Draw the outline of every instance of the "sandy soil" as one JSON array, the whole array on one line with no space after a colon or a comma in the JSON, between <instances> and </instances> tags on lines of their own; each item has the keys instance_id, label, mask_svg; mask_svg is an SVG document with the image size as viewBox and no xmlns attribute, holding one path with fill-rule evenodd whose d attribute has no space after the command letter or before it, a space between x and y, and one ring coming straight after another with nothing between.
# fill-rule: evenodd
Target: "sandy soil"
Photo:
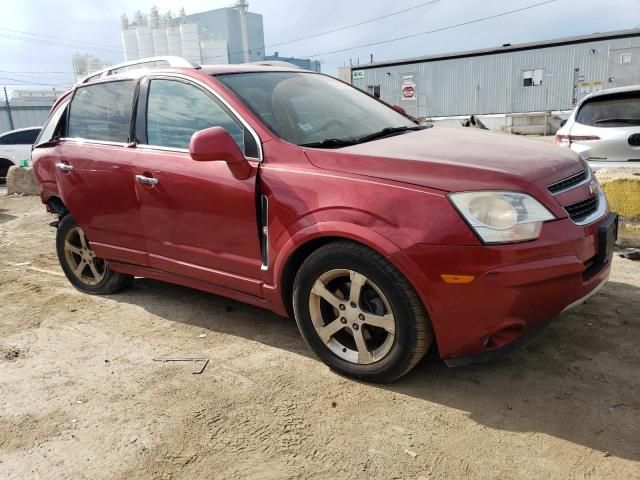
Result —
<instances>
[{"instance_id":1,"label":"sandy soil","mask_svg":"<svg viewBox=\"0 0 640 480\"><path fill-rule=\"evenodd\" d=\"M449 370L431 354L404 380L386 387L362 384L335 375L309 353L292 322L264 311L193 290L141 279L129 292L100 299L77 293L61 274L54 252L54 230L37 198L0 195L0 479L322 479L448 479L453 478L530 479L640 478L640 263L616 258L611 283L586 305L560 317L530 346L490 364ZM156 363L153 358L166 356L206 357L211 360L203 375L192 375L193 365Z\"/></svg>"}]
</instances>

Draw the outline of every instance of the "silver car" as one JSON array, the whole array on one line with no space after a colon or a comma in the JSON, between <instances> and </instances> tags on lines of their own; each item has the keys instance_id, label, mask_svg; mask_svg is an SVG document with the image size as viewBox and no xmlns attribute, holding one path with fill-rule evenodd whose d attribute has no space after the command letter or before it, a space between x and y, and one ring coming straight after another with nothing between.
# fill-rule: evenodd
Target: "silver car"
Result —
<instances>
[{"instance_id":1,"label":"silver car","mask_svg":"<svg viewBox=\"0 0 640 480\"><path fill-rule=\"evenodd\" d=\"M563 127L556 134L556 144L569 147L591 162L622 162L635 161L640 162L640 85L599 91L584 98L575 109Z\"/></svg>"}]
</instances>

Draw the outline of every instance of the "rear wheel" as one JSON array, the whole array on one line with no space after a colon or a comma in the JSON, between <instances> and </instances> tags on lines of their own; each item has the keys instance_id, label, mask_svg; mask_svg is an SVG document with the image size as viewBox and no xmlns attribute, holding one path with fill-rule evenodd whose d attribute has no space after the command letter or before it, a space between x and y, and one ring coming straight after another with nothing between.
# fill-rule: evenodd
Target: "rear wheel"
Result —
<instances>
[{"instance_id":1,"label":"rear wheel","mask_svg":"<svg viewBox=\"0 0 640 480\"><path fill-rule=\"evenodd\" d=\"M9 168L14 165L14 163L8 159L0 158L0 184L5 184Z\"/></svg>"},{"instance_id":2,"label":"rear wheel","mask_svg":"<svg viewBox=\"0 0 640 480\"><path fill-rule=\"evenodd\" d=\"M58 226L56 239L57 253L62 268L69 281L79 290L86 293L102 295L114 293L131 285L133 277L111 270L106 261L96 256L89 243L82 229L70 215L66 215L60 222Z\"/></svg>"},{"instance_id":3,"label":"rear wheel","mask_svg":"<svg viewBox=\"0 0 640 480\"><path fill-rule=\"evenodd\" d=\"M382 256L364 246L350 242L336 242L318 249L302 265L295 280L293 301L296 320L303 337L315 353L330 367L343 374L368 381L379 382L390 382L402 376L414 367L427 351L433 340L431 325L425 310L416 293L401 273Z\"/></svg>"}]
</instances>

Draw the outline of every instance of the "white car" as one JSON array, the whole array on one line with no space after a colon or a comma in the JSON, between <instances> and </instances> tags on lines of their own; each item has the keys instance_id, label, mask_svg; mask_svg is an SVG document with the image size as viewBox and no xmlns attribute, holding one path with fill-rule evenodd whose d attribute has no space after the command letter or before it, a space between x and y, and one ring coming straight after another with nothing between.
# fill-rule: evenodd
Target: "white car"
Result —
<instances>
[{"instance_id":1,"label":"white car","mask_svg":"<svg viewBox=\"0 0 640 480\"><path fill-rule=\"evenodd\" d=\"M590 162L640 162L640 85L599 91L584 98L575 109L565 124L556 134L556 144L569 147Z\"/></svg>"},{"instance_id":2,"label":"white car","mask_svg":"<svg viewBox=\"0 0 640 480\"><path fill-rule=\"evenodd\" d=\"M0 135L0 183L4 182L8 170L11 166L19 164L20 161L25 159L30 160L32 146L36 140L41 130L41 127L30 127L10 131Z\"/></svg>"}]
</instances>

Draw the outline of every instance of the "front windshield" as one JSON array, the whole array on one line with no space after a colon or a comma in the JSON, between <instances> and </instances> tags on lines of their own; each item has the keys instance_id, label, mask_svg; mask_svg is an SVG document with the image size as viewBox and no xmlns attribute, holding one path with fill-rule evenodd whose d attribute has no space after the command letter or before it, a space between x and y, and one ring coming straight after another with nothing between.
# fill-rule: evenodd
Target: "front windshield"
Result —
<instances>
[{"instance_id":1,"label":"front windshield","mask_svg":"<svg viewBox=\"0 0 640 480\"><path fill-rule=\"evenodd\" d=\"M368 140L364 138L384 131L414 129L418 126L409 119L363 92L330 77L318 74L298 72L261 72L221 75L216 77L241 98L266 125L279 137L293 144L305 146L341 146Z\"/></svg>"}]
</instances>

